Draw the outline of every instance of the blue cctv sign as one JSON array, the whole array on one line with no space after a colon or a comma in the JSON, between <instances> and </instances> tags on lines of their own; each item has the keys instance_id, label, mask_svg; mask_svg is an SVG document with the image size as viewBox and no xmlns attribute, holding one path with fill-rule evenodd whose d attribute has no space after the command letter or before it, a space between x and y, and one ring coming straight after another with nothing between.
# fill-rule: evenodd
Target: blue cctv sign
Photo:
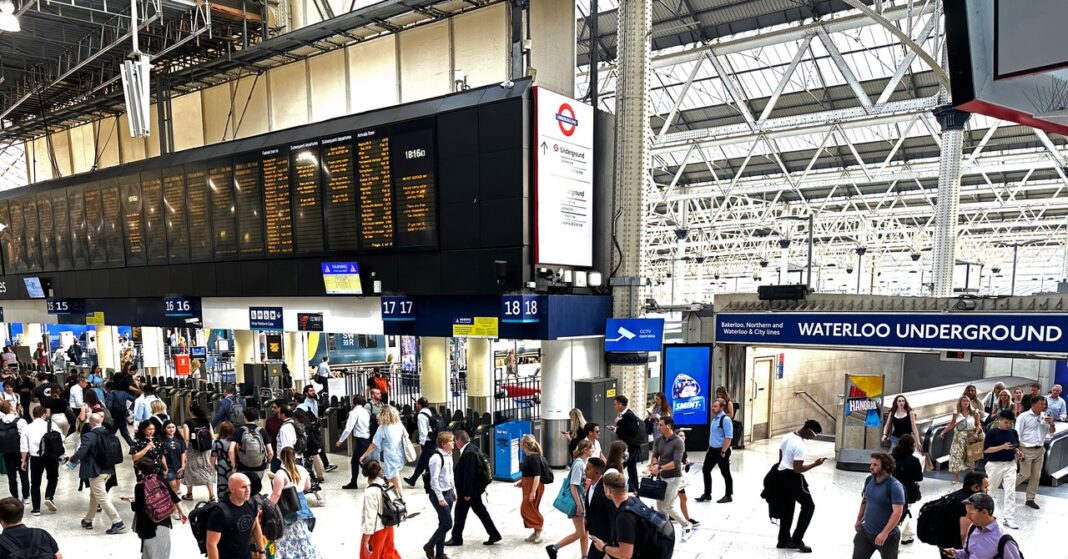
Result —
<instances>
[{"instance_id":1,"label":"blue cctv sign","mask_svg":"<svg viewBox=\"0 0 1068 559\"><path fill-rule=\"evenodd\" d=\"M637 352L660 351L663 341L664 319L607 319L605 337L605 352Z\"/></svg>"},{"instance_id":2,"label":"blue cctv sign","mask_svg":"<svg viewBox=\"0 0 1068 559\"><path fill-rule=\"evenodd\" d=\"M1068 353L1068 345L1064 337L1068 329L1068 314L1047 313L1014 314L1004 313L725 313L716 315L716 343L782 346L836 347L895 349L979 351L1002 353L1019 353L1061 355Z\"/></svg>"}]
</instances>

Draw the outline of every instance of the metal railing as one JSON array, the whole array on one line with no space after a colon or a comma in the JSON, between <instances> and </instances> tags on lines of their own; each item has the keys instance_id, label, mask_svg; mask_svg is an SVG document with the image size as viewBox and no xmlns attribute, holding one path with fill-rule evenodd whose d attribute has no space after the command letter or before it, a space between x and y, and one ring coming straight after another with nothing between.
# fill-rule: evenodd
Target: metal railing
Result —
<instances>
[{"instance_id":1,"label":"metal railing","mask_svg":"<svg viewBox=\"0 0 1068 559\"><path fill-rule=\"evenodd\" d=\"M795 396L802 396L817 408L834 423L838 423L835 415L830 412L825 408L813 397L806 390L802 390L793 392Z\"/></svg>"}]
</instances>

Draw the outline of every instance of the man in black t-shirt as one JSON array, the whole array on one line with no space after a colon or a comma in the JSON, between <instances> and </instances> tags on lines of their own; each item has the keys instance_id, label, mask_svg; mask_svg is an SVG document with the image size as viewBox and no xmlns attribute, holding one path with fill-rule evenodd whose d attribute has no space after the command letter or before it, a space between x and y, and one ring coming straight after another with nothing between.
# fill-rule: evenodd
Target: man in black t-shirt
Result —
<instances>
[{"instance_id":1,"label":"man in black t-shirt","mask_svg":"<svg viewBox=\"0 0 1068 559\"><path fill-rule=\"evenodd\" d=\"M38 386L34 389L33 394L39 405L47 407L50 411L54 423L61 429L65 436L69 434L70 424L69 418L66 413L69 408L68 400L62 396L63 389L55 380L55 376L47 373L39 373L38 378Z\"/></svg>"},{"instance_id":2,"label":"man in black t-shirt","mask_svg":"<svg viewBox=\"0 0 1068 559\"><path fill-rule=\"evenodd\" d=\"M262 479L267 466L273 458L273 451L269 443L271 437L264 428L259 428L255 423L260 413L257 408L249 407L244 409L244 415L246 424L237 428L230 440L234 443L231 448L233 455L232 463L236 466L237 471L245 474L250 480L252 495L259 494L262 488ZM251 467L244 464L241 460L241 441L245 434L250 431L257 433L266 452L266 461L261 467Z\"/></svg>"},{"instance_id":3,"label":"man in black t-shirt","mask_svg":"<svg viewBox=\"0 0 1068 559\"><path fill-rule=\"evenodd\" d=\"M642 556L642 551L648 542L648 536L645 523L632 512L618 509L629 499L638 499L628 495L625 481L623 475L618 473L612 473L605 476L601 482L607 495L617 509L615 517L614 544L610 544L598 537L591 535L590 538L596 550L616 559L648 559Z\"/></svg>"},{"instance_id":4,"label":"man in black t-shirt","mask_svg":"<svg viewBox=\"0 0 1068 559\"><path fill-rule=\"evenodd\" d=\"M57 542L49 533L42 529L27 527L22 522L24 511L24 504L15 497L0 499L0 524L3 528L3 532L0 536L0 559L9 559L14 552L32 548L38 553L33 556L62 558Z\"/></svg>"},{"instance_id":5,"label":"man in black t-shirt","mask_svg":"<svg viewBox=\"0 0 1068 559\"><path fill-rule=\"evenodd\" d=\"M235 473L228 479L229 497L221 502L219 507L214 510L208 518L206 546L208 559L250 559L257 559L265 557L260 543L253 545L249 542L262 542L262 534L258 518L258 509L254 502L250 501L250 480L243 474Z\"/></svg>"}]
</instances>

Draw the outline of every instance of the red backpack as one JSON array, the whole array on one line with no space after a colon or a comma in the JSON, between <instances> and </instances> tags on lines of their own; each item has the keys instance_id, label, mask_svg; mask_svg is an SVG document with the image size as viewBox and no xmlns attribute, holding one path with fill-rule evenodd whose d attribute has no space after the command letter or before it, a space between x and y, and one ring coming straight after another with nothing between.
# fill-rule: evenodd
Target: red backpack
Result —
<instances>
[{"instance_id":1,"label":"red backpack","mask_svg":"<svg viewBox=\"0 0 1068 559\"><path fill-rule=\"evenodd\" d=\"M144 508L147 515L152 522L158 524L169 518L175 509L171 494L163 480L156 474L151 474L146 476L143 482L144 498Z\"/></svg>"}]
</instances>

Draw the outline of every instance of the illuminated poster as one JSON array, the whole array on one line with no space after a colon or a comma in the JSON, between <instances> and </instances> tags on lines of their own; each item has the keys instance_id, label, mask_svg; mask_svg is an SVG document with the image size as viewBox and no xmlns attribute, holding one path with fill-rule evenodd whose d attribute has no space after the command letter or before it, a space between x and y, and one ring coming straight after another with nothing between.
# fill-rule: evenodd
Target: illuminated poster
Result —
<instances>
[{"instance_id":1,"label":"illuminated poster","mask_svg":"<svg viewBox=\"0 0 1068 559\"><path fill-rule=\"evenodd\" d=\"M707 425L711 411L710 400L711 357L712 347L705 345L664 345L664 391L672 410L673 417L677 425Z\"/></svg>"},{"instance_id":2,"label":"illuminated poster","mask_svg":"<svg viewBox=\"0 0 1068 559\"><path fill-rule=\"evenodd\" d=\"M884 377L880 375L846 375L845 391L846 395L845 412L846 417L850 418L854 413L863 414L865 426L871 428L878 428L881 424L880 412L884 394Z\"/></svg>"}]
</instances>

